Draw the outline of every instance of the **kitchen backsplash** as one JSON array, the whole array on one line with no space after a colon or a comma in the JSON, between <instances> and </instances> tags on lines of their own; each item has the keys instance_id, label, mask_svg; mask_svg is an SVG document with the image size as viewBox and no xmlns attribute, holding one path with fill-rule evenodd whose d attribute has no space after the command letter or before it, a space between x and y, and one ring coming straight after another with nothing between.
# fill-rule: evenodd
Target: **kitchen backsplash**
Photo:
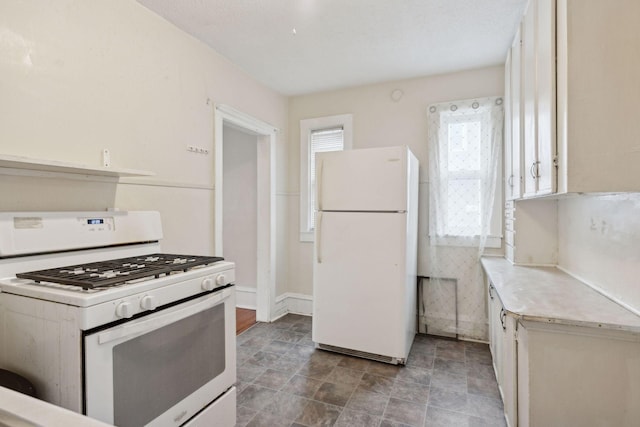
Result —
<instances>
[{"instance_id":1,"label":"kitchen backsplash","mask_svg":"<svg viewBox=\"0 0 640 427\"><path fill-rule=\"evenodd\" d=\"M640 267L640 192L610 195L584 195L563 199L558 201L559 217L559 266L571 274L595 287L640 315L640 288L639 284Z\"/></svg>"}]
</instances>

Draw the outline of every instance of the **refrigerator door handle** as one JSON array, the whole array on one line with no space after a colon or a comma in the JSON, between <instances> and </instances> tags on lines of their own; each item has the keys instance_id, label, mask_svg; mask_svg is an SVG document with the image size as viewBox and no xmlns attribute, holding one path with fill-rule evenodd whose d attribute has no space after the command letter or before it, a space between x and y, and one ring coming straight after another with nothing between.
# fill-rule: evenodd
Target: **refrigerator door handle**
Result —
<instances>
[{"instance_id":1,"label":"refrigerator door handle","mask_svg":"<svg viewBox=\"0 0 640 427\"><path fill-rule=\"evenodd\" d=\"M317 213L316 220L316 226L317 230L315 242L316 246L316 260L317 264L322 263L321 252L321 235L322 215L322 211L318 211Z\"/></svg>"}]
</instances>

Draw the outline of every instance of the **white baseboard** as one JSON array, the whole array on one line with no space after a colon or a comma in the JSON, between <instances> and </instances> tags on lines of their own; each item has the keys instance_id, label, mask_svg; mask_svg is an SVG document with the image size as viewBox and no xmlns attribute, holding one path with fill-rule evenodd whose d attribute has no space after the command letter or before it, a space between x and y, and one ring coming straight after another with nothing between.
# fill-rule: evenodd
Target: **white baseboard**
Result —
<instances>
[{"instance_id":1,"label":"white baseboard","mask_svg":"<svg viewBox=\"0 0 640 427\"><path fill-rule=\"evenodd\" d=\"M312 312L312 296L303 294L291 293L284 293L276 298L275 305L271 318L273 321L289 313L311 316ZM255 310L257 306L257 291L255 288L236 286L236 307Z\"/></svg>"},{"instance_id":2,"label":"white baseboard","mask_svg":"<svg viewBox=\"0 0 640 427\"><path fill-rule=\"evenodd\" d=\"M309 295L294 293L285 293L280 297L276 300L280 299L284 301L287 308L287 313L305 315L312 316L313 301L313 297Z\"/></svg>"},{"instance_id":3,"label":"white baseboard","mask_svg":"<svg viewBox=\"0 0 640 427\"><path fill-rule=\"evenodd\" d=\"M257 304L257 289L255 288L239 286L236 286L236 308L242 308L247 309L256 310Z\"/></svg>"},{"instance_id":4,"label":"white baseboard","mask_svg":"<svg viewBox=\"0 0 640 427\"><path fill-rule=\"evenodd\" d=\"M285 293L276 298L275 308L272 314L272 322L289 313L312 316L312 296L308 295L293 293Z\"/></svg>"}]
</instances>

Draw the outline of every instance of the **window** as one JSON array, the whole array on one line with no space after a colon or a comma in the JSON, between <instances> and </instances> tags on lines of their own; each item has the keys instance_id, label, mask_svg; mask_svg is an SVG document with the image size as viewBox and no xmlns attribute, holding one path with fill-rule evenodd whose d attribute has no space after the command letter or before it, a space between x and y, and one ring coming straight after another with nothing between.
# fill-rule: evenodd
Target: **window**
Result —
<instances>
[{"instance_id":1,"label":"window","mask_svg":"<svg viewBox=\"0 0 640 427\"><path fill-rule=\"evenodd\" d=\"M334 151L342 151L344 148L344 130L343 126L326 129L311 130L309 140L309 163L308 167L309 173L309 183L308 188L309 200L308 223L309 229L314 229L315 225L315 212L316 184L315 161L316 153Z\"/></svg>"},{"instance_id":2,"label":"window","mask_svg":"<svg viewBox=\"0 0 640 427\"><path fill-rule=\"evenodd\" d=\"M313 237L315 221L315 155L320 152L335 151L351 149L352 131L352 116L349 114L319 118L301 120L300 127L300 241L313 241Z\"/></svg>"},{"instance_id":3,"label":"window","mask_svg":"<svg viewBox=\"0 0 640 427\"><path fill-rule=\"evenodd\" d=\"M437 244L454 245L477 245L481 236L486 237L486 247L500 247L501 241L502 217L500 213L501 203L501 186L497 185L501 178L501 163L503 110L501 98L490 98L480 100L460 101L429 106L430 180L430 234Z\"/></svg>"}]
</instances>

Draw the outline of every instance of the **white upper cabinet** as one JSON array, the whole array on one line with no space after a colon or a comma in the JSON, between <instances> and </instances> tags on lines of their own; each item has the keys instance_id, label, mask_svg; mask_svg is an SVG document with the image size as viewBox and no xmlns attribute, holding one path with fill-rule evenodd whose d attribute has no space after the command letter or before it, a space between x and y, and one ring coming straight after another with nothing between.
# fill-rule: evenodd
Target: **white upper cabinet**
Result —
<instances>
[{"instance_id":1,"label":"white upper cabinet","mask_svg":"<svg viewBox=\"0 0 640 427\"><path fill-rule=\"evenodd\" d=\"M512 134L505 139L505 155L511 156L510 164L506 162L505 188L508 200L558 193L640 191L640 121L636 110L640 99L640 28L640 0L617 0L613 2L574 0L530 0L528 7L506 63L507 94L510 104L505 131ZM519 174L522 178L521 194L516 182Z\"/></svg>"},{"instance_id":2,"label":"white upper cabinet","mask_svg":"<svg viewBox=\"0 0 640 427\"><path fill-rule=\"evenodd\" d=\"M556 168L555 164L556 150L556 79L556 69L555 0L536 0L536 44L536 97L537 137L537 164L534 168L536 179L536 194L548 194L556 191Z\"/></svg>"},{"instance_id":3,"label":"white upper cabinet","mask_svg":"<svg viewBox=\"0 0 640 427\"><path fill-rule=\"evenodd\" d=\"M535 43L535 20L536 16L535 5L535 0L532 0L529 4L525 15L522 22L522 104L523 111L522 120L523 132L523 162L525 167L523 183L524 197L535 195L536 191L536 186L534 165L537 161L536 149L537 143L536 108L536 89L535 85L536 81L535 74L536 70Z\"/></svg>"},{"instance_id":4,"label":"white upper cabinet","mask_svg":"<svg viewBox=\"0 0 640 427\"><path fill-rule=\"evenodd\" d=\"M520 30L518 30L512 47L509 52L505 66L505 154L505 200L511 200L518 199L522 196L521 183L522 179L521 174L521 147L522 143L521 124L521 103L522 99L521 94L521 43Z\"/></svg>"},{"instance_id":5,"label":"white upper cabinet","mask_svg":"<svg viewBox=\"0 0 640 427\"><path fill-rule=\"evenodd\" d=\"M513 158L512 149L513 144L512 139L512 106L511 83L512 50L509 50L505 64L505 73L504 116L504 176L505 200L513 200L513 183L512 162Z\"/></svg>"},{"instance_id":6,"label":"white upper cabinet","mask_svg":"<svg viewBox=\"0 0 640 427\"><path fill-rule=\"evenodd\" d=\"M556 153L555 120L555 0L531 0L522 23L522 50L523 60L522 65L523 137L524 197L548 194L555 191L556 177L556 168L554 162Z\"/></svg>"},{"instance_id":7,"label":"white upper cabinet","mask_svg":"<svg viewBox=\"0 0 640 427\"><path fill-rule=\"evenodd\" d=\"M557 46L558 52L557 81L559 165L558 192L593 192L640 191L640 116L638 112L640 101L640 0L595 1L573 0L558 0L557 15Z\"/></svg>"}]
</instances>

